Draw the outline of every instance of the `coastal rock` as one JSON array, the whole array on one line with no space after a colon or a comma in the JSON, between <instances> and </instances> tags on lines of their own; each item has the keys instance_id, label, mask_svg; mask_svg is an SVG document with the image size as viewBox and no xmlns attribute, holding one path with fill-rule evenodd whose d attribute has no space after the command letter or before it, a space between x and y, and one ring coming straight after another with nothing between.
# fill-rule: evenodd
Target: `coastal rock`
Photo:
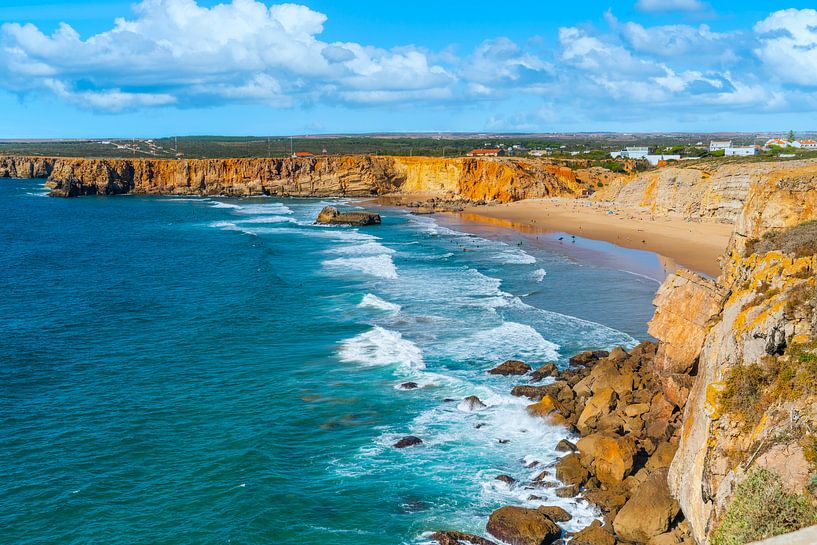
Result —
<instances>
[{"instance_id":1,"label":"coastal rock","mask_svg":"<svg viewBox=\"0 0 817 545\"><path fill-rule=\"evenodd\" d=\"M551 415L555 412L564 412L564 407L549 395L545 395L536 403L527 406L527 412L532 415L542 417L547 417Z\"/></svg>"},{"instance_id":2,"label":"coastal rock","mask_svg":"<svg viewBox=\"0 0 817 545\"><path fill-rule=\"evenodd\" d=\"M680 509L678 503L671 497L667 480L667 469L656 471L648 476L618 513L613 524L616 534L625 540L642 543L646 543L652 538L666 532L674 518L678 515Z\"/></svg>"},{"instance_id":3,"label":"coastal rock","mask_svg":"<svg viewBox=\"0 0 817 545\"><path fill-rule=\"evenodd\" d=\"M406 436L398 440L394 445L394 447L400 449L418 445L424 443L421 439L415 436Z\"/></svg>"},{"instance_id":4,"label":"coastal rock","mask_svg":"<svg viewBox=\"0 0 817 545\"><path fill-rule=\"evenodd\" d=\"M527 364L521 361L515 360L508 360L487 372L490 374L507 376L514 375L523 375L531 371L531 367Z\"/></svg>"},{"instance_id":5,"label":"coastal rock","mask_svg":"<svg viewBox=\"0 0 817 545\"><path fill-rule=\"evenodd\" d=\"M497 544L480 536L454 531L441 531L432 533L432 538L437 541L440 545L497 545Z\"/></svg>"},{"instance_id":6,"label":"coastal rock","mask_svg":"<svg viewBox=\"0 0 817 545\"><path fill-rule=\"evenodd\" d=\"M609 355L609 352L602 350L597 350L595 351L586 351L573 356L569 359L570 365L576 365L587 366L592 363Z\"/></svg>"},{"instance_id":7,"label":"coastal rock","mask_svg":"<svg viewBox=\"0 0 817 545\"><path fill-rule=\"evenodd\" d=\"M547 363L534 370L531 376L531 382L537 382L543 380L544 378L556 376L558 371L554 363Z\"/></svg>"},{"instance_id":8,"label":"coastal rock","mask_svg":"<svg viewBox=\"0 0 817 545\"><path fill-rule=\"evenodd\" d=\"M608 415L614 407L617 398L614 390L610 387L596 388L592 396L587 402L584 409L578 419L576 426L582 433L586 433L592 423L604 415Z\"/></svg>"},{"instance_id":9,"label":"coastal rock","mask_svg":"<svg viewBox=\"0 0 817 545\"><path fill-rule=\"evenodd\" d=\"M572 520L572 516L564 509L558 506L541 506L537 508L537 510L547 516L551 520L555 522L566 522Z\"/></svg>"},{"instance_id":10,"label":"coastal rock","mask_svg":"<svg viewBox=\"0 0 817 545\"><path fill-rule=\"evenodd\" d=\"M321 210L316 219L316 223L321 224L348 225L360 226L377 225L381 223L380 215L368 212L354 211L340 212L336 207L328 206Z\"/></svg>"},{"instance_id":11,"label":"coastal rock","mask_svg":"<svg viewBox=\"0 0 817 545\"><path fill-rule=\"evenodd\" d=\"M602 527L599 521L596 520L592 523L572 536L570 543L573 545L615 545L616 541L612 534Z\"/></svg>"},{"instance_id":12,"label":"coastal rock","mask_svg":"<svg viewBox=\"0 0 817 545\"><path fill-rule=\"evenodd\" d=\"M579 455L574 453L563 457L556 464L555 469L557 478L566 485L576 485L581 486L589 479L590 473L582 463Z\"/></svg>"},{"instance_id":13,"label":"coastal rock","mask_svg":"<svg viewBox=\"0 0 817 545\"><path fill-rule=\"evenodd\" d=\"M487 406L476 396L467 396L460 404L459 407L462 410L471 412L485 409Z\"/></svg>"},{"instance_id":14,"label":"coastal rock","mask_svg":"<svg viewBox=\"0 0 817 545\"><path fill-rule=\"evenodd\" d=\"M593 470L595 476L602 483L614 484L622 482L629 473L633 467L635 451L632 438L596 433L582 438L577 443L582 463Z\"/></svg>"},{"instance_id":15,"label":"coastal rock","mask_svg":"<svg viewBox=\"0 0 817 545\"><path fill-rule=\"evenodd\" d=\"M514 485L517 481L512 477L508 475L500 475L494 478L496 479L496 480L504 483L510 486L510 485Z\"/></svg>"},{"instance_id":16,"label":"coastal rock","mask_svg":"<svg viewBox=\"0 0 817 545\"><path fill-rule=\"evenodd\" d=\"M402 389L407 390L411 390L416 389L419 387L418 383L414 382L405 382L400 385L401 390Z\"/></svg>"},{"instance_id":17,"label":"coastal rock","mask_svg":"<svg viewBox=\"0 0 817 545\"><path fill-rule=\"evenodd\" d=\"M511 506L507 506L494 511L490 516L487 526L487 531L493 536L510 545L551 545L561 534L561 529L549 518L543 513L537 510Z\"/></svg>"},{"instance_id":18,"label":"coastal rock","mask_svg":"<svg viewBox=\"0 0 817 545\"><path fill-rule=\"evenodd\" d=\"M566 439L561 439L554 449L558 452L577 452L578 450L577 446L571 442Z\"/></svg>"}]
</instances>

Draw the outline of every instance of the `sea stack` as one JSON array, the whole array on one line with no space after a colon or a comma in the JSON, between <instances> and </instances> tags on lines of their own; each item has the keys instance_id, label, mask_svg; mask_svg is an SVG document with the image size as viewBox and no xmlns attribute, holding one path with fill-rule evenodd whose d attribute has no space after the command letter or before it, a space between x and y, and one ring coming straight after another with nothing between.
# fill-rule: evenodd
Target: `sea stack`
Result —
<instances>
[{"instance_id":1,"label":"sea stack","mask_svg":"<svg viewBox=\"0 0 817 545\"><path fill-rule=\"evenodd\" d=\"M316 223L321 224L350 225L358 226L377 225L381 224L381 218L379 214L368 212L359 211L355 212L340 212L336 207L328 206L321 210L316 219Z\"/></svg>"}]
</instances>

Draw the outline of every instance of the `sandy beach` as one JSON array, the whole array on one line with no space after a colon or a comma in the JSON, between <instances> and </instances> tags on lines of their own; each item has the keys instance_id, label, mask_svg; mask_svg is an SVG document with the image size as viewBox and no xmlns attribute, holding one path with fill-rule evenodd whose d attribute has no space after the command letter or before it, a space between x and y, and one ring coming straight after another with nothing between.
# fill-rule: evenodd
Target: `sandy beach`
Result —
<instances>
[{"instance_id":1,"label":"sandy beach","mask_svg":"<svg viewBox=\"0 0 817 545\"><path fill-rule=\"evenodd\" d=\"M625 209L614 204L571 199L535 199L499 205L466 208L460 215L465 220L482 222L515 229L527 233L562 232L586 238L609 242L623 247L654 252L673 260L680 265L714 277L720 273L718 260L725 250L733 229L732 225L715 222L690 222L678 217L656 216L645 210Z\"/></svg>"}]
</instances>

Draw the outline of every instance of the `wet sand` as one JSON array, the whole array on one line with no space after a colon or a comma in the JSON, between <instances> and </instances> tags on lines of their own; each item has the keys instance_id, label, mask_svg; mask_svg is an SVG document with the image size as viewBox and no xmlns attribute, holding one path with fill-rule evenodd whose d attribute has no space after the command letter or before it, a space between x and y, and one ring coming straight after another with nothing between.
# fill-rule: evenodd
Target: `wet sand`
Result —
<instances>
[{"instance_id":1,"label":"wet sand","mask_svg":"<svg viewBox=\"0 0 817 545\"><path fill-rule=\"evenodd\" d=\"M718 261L724 252L733 229L733 225L714 222L690 222L678 217L656 216L645 210L626 209L613 204L571 199L535 199L500 205L467 208L458 215L464 220L488 224L517 230L528 234L561 232L585 238L604 241L623 247L656 253L692 270L716 277L720 271Z\"/></svg>"}]
</instances>

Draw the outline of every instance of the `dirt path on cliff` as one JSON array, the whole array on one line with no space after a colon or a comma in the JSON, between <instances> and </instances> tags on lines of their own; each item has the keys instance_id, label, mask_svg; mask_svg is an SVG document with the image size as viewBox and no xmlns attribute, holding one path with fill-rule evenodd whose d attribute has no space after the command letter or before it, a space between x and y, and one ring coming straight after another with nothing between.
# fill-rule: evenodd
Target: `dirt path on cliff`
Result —
<instances>
[{"instance_id":1,"label":"dirt path on cliff","mask_svg":"<svg viewBox=\"0 0 817 545\"><path fill-rule=\"evenodd\" d=\"M499 205L466 208L461 214L464 219L491 223L529 233L557 231L592 239L605 241L624 247L654 252L672 259L681 265L696 271L715 277L720 273L718 260L724 253L733 229L733 225L714 222L690 222L680 218L655 215L643 210L630 209L604 203L569 199L534 199Z\"/></svg>"}]
</instances>

